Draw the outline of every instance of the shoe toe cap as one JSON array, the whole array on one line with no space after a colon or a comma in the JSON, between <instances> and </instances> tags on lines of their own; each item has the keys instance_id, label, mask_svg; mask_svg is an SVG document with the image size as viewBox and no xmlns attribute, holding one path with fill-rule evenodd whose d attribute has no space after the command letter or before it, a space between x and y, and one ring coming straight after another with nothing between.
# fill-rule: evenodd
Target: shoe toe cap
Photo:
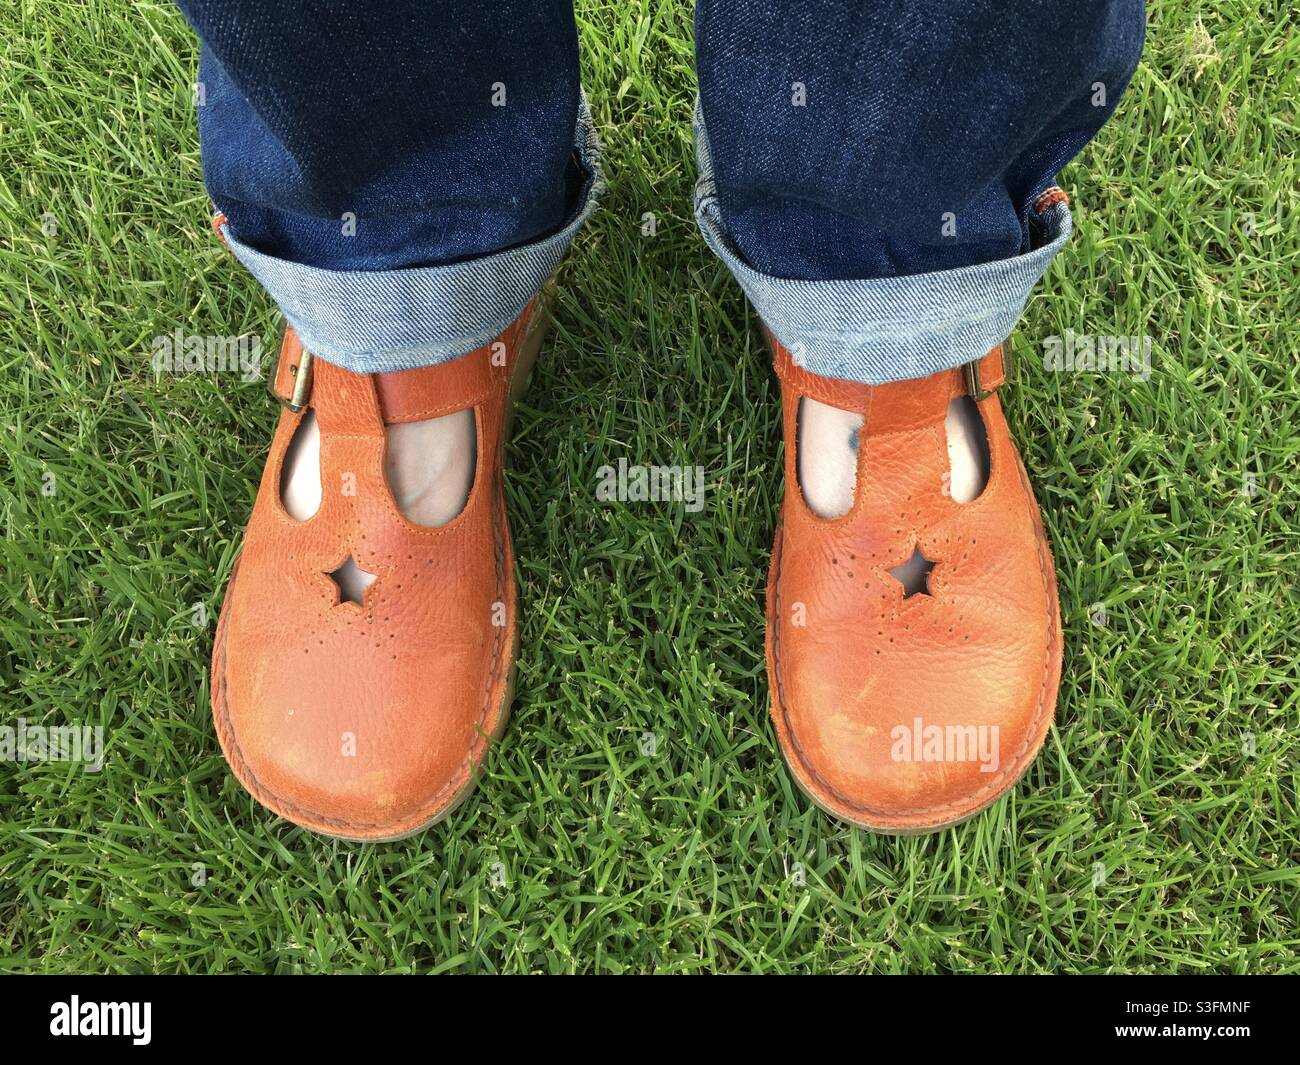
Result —
<instances>
[{"instance_id":1,"label":"shoe toe cap","mask_svg":"<svg viewBox=\"0 0 1300 1065\"><path fill-rule=\"evenodd\" d=\"M934 660L883 665L872 651L864 655L803 655L797 666L782 668L774 703L778 735L787 760L804 790L825 810L859 826L885 832L921 832L953 824L981 810L1012 787L1036 754L1051 720L1055 692L1047 662L1031 670L1023 662L990 660L966 653L934 656Z\"/></svg>"},{"instance_id":2,"label":"shoe toe cap","mask_svg":"<svg viewBox=\"0 0 1300 1065\"><path fill-rule=\"evenodd\" d=\"M239 780L260 802L291 821L320 833L354 839L392 839L428 826L445 815L470 788L503 712L497 686L492 684L474 648L443 647L439 654L367 656L317 646L317 658L300 651L296 664L292 654L270 661L256 648L225 649L242 663L239 670L226 670L214 690L214 711L223 748Z\"/></svg>"}]
</instances>

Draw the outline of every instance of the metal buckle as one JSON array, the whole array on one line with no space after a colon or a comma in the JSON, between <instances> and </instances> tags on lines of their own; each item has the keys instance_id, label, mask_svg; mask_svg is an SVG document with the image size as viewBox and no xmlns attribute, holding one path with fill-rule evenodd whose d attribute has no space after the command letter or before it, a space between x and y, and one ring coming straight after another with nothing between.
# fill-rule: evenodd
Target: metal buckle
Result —
<instances>
[{"instance_id":1,"label":"metal buckle","mask_svg":"<svg viewBox=\"0 0 1300 1065\"><path fill-rule=\"evenodd\" d=\"M270 382L271 395L284 407L295 414L306 408L310 394L311 386L313 355L304 347L297 365L290 367L290 373L294 378L293 387L289 396L282 396L275 388L275 377Z\"/></svg>"},{"instance_id":2,"label":"metal buckle","mask_svg":"<svg viewBox=\"0 0 1300 1065\"><path fill-rule=\"evenodd\" d=\"M979 364L982 360L974 360L962 365L963 378L967 394L977 403L995 392L998 385L991 389L984 389L981 382ZM1005 344L1000 347L1000 357L1002 364L1004 382L1009 379L1010 371L1010 359L1009 350Z\"/></svg>"}]
</instances>

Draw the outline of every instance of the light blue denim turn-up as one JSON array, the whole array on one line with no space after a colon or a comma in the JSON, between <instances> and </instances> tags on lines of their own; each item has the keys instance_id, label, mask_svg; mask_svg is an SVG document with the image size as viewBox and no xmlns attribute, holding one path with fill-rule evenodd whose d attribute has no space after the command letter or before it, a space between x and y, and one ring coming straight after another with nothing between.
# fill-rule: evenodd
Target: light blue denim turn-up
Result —
<instances>
[{"instance_id":1,"label":"light blue denim turn-up","mask_svg":"<svg viewBox=\"0 0 1300 1065\"><path fill-rule=\"evenodd\" d=\"M495 339L513 322L559 264L604 188L600 146L586 100L581 98L573 146L587 177L577 206L559 230L541 239L485 256L444 265L383 270L342 271L309 266L267 255L237 240L227 224L221 233L233 252L265 288L308 350L336 365L358 373L389 372L434 365L459 357Z\"/></svg>"},{"instance_id":2,"label":"light blue denim turn-up","mask_svg":"<svg viewBox=\"0 0 1300 1065\"><path fill-rule=\"evenodd\" d=\"M1021 314L1029 293L1072 232L1069 205L1059 201L1031 220L1040 238L1033 249L1014 257L946 271L862 280L790 280L758 272L745 262L730 239L719 207L707 134L698 106L695 127L699 171L694 212L706 242L739 281L759 317L805 369L820 375L873 384L925 376L978 359L1009 334ZM578 208L558 232L537 241L479 258L446 265L379 271L338 271L304 265L269 256L242 243L225 226L222 233L233 252L265 287L309 350L354 372L387 372L437 364L470 352L503 332L558 266L605 185L600 165L601 150L585 98L580 103L574 146L588 177Z\"/></svg>"},{"instance_id":3,"label":"light blue denim turn-up","mask_svg":"<svg viewBox=\"0 0 1300 1065\"><path fill-rule=\"evenodd\" d=\"M728 233L719 205L707 132L699 106L694 116L699 175L696 187L695 216L707 243L737 279L760 318L801 367L815 374L871 384L923 377L979 359L1007 337L1021 315L1029 293L1069 237L1072 226L1069 205L1062 199L1030 219L1030 232L1039 234L1034 247L1018 256L949 270L871 279L835 280L786 279L758 272L745 262Z\"/></svg>"},{"instance_id":4,"label":"light blue denim turn-up","mask_svg":"<svg viewBox=\"0 0 1300 1065\"><path fill-rule=\"evenodd\" d=\"M850 0L698 0L695 13L698 177L694 209L704 239L739 282L758 316L801 365L812 373L872 384L925 376L978 359L1012 332L1032 288L1071 233L1069 203L1043 193L1112 113L1139 61L1146 17L1141 0L1056 5L913 0L890 6ZM203 39L201 129L204 173L230 248L266 289L309 349L324 360L361 373L431 366L469 353L504 331L556 269L603 187L599 144L580 84L577 28L570 0L504 0L498 5L449 2L431 13L417 0L363 4L365 33L353 34L348 18L322 19L324 0L178 0Z\"/></svg>"}]
</instances>

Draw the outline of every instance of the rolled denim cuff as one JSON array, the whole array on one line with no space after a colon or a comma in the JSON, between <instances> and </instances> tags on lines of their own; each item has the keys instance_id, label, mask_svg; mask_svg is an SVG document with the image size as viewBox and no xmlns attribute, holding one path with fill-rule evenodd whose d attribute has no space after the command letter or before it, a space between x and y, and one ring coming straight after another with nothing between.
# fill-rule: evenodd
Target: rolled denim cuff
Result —
<instances>
[{"instance_id":1,"label":"rolled denim cuff","mask_svg":"<svg viewBox=\"0 0 1300 1065\"><path fill-rule=\"evenodd\" d=\"M447 265L379 271L337 271L308 266L267 255L238 241L225 224L220 231L231 250L268 292L310 352L336 365L358 373L388 372L434 365L459 357L495 339L514 321L561 261L578 229L590 214L605 184L600 166L601 148L584 94L579 101L574 147L587 176L578 206L560 230L545 238L489 255Z\"/></svg>"},{"instance_id":2,"label":"rolled denim cuff","mask_svg":"<svg viewBox=\"0 0 1300 1065\"><path fill-rule=\"evenodd\" d=\"M732 272L763 322L803 368L815 374L873 385L923 377L979 359L1008 336L1021 314L1030 291L1071 234L1072 224L1068 203L1062 199L1029 216L1033 247L1019 256L951 270L875 279L813 280L787 279L763 274L748 265L727 232L722 218L702 111L696 103L695 130L699 175L696 187L695 215L707 244Z\"/></svg>"}]
</instances>

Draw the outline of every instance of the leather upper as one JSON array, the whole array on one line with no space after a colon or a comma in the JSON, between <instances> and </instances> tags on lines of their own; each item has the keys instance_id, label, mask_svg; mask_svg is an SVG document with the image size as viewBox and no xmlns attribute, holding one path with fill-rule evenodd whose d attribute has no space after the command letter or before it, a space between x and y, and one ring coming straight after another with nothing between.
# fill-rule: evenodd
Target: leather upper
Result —
<instances>
[{"instance_id":1,"label":"leather upper","mask_svg":"<svg viewBox=\"0 0 1300 1065\"><path fill-rule=\"evenodd\" d=\"M219 739L236 776L259 801L299 825L355 840L397 838L436 820L467 791L491 741L503 728L517 622L513 558L502 494L503 423L517 355L537 301L497 341L439 366L382 375L357 374L311 358L308 404L319 426L322 502L315 516L298 522L281 505L280 481L285 454L305 412L282 414L222 614L214 656L212 702ZM469 408L475 409L477 453L474 483L463 511L444 527L423 527L406 520L393 500L384 472L387 424L429 418ZM350 556L361 569L377 575L360 604L339 601L338 587L329 576ZM308 372L297 336L287 331L273 390L288 397L299 375Z\"/></svg>"},{"instance_id":2,"label":"leather upper","mask_svg":"<svg viewBox=\"0 0 1300 1065\"><path fill-rule=\"evenodd\" d=\"M949 462L944 422L950 399L969 392L974 381L960 369L918 380L873 386L821 377L803 371L774 338L770 338L783 397L787 488L769 576L767 646L774 722L781 746L800 783L822 808L863 827L905 834L960 822L1009 789L1033 759L1052 720L1061 666L1060 622L1053 564L1031 489L995 392L978 400L991 458L989 480L978 498L961 505L947 493ZM862 415L854 503L842 518L823 520L809 509L798 486L797 425L799 402L803 396ZM926 594L905 595L903 584L890 573L918 550L933 563ZM1005 377L1000 346L977 364L979 389L994 389Z\"/></svg>"}]
</instances>

